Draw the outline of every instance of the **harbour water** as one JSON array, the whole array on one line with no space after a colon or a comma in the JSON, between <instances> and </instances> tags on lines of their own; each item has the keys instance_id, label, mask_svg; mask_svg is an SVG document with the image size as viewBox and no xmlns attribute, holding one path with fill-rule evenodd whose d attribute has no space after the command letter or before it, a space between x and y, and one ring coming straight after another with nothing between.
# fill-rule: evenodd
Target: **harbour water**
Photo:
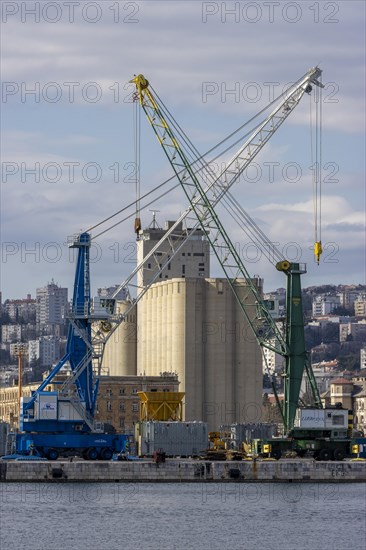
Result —
<instances>
[{"instance_id":1,"label":"harbour water","mask_svg":"<svg viewBox=\"0 0 366 550\"><path fill-rule=\"evenodd\" d=\"M366 483L353 484L239 483L169 483L165 484L121 483L1 483L0 488L0 550L44 549L61 550L114 550L151 549L184 550L205 548L215 550L252 550L260 548L275 550L328 550L364 550L366 546Z\"/></svg>"}]
</instances>

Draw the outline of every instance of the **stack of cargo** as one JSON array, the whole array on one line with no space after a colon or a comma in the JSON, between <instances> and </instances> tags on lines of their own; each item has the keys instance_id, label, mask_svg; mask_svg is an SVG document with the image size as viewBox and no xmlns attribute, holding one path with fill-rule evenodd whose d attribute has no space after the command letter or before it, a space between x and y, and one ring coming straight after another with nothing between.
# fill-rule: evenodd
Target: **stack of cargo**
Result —
<instances>
[{"instance_id":1,"label":"stack of cargo","mask_svg":"<svg viewBox=\"0 0 366 550\"><path fill-rule=\"evenodd\" d=\"M182 422L182 402L185 394L181 392L138 392L141 401L140 408L140 421L136 426L135 437L138 447L138 456L152 456L157 452L164 452L167 457L186 457L197 456L207 447L208 429L207 423L201 422Z\"/></svg>"},{"instance_id":2,"label":"stack of cargo","mask_svg":"<svg viewBox=\"0 0 366 550\"><path fill-rule=\"evenodd\" d=\"M243 450L243 444L251 444L254 439L267 439L271 438L276 434L277 426L273 423L232 423L234 424L220 425L221 438L226 444L227 449L239 451Z\"/></svg>"},{"instance_id":3,"label":"stack of cargo","mask_svg":"<svg viewBox=\"0 0 366 550\"><path fill-rule=\"evenodd\" d=\"M153 456L154 452L162 450L169 457L197 457L207 447L208 433L208 428L207 423L201 422L148 421L138 423L136 437L140 456Z\"/></svg>"}]
</instances>

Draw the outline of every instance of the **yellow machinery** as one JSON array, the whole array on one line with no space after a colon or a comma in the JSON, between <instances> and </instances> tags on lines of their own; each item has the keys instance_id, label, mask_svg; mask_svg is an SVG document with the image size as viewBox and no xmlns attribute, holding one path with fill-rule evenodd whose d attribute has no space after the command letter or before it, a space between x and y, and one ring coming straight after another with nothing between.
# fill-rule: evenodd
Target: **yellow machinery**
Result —
<instances>
[{"instance_id":1,"label":"yellow machinery","mask_svg":"<svg viewBox=\"0 0 366 550\"><path fill-rule=\"evenodd\" d=\"M183 410L182 409L183 405L182 403L185 393L183 392L167 392L163 391L155 392L142 392L137 392L140 398L140 421L182 421Z\"/></svg>"}]
</instances>

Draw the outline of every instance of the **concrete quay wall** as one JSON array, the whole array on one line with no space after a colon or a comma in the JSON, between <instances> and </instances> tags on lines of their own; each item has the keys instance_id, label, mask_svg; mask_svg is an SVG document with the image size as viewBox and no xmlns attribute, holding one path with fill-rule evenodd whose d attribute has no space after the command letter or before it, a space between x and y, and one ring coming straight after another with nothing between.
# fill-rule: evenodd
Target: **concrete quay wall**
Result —
<instances>
[{"instance_id":1,"label":"concrete quay wall","mask_svg":"<svg viewBox=\"0 0 366 550\"><path fill-rule=\"evenodd\" d=\"M43 482L47 481L72 482L204 482L325 482L366 482L366 461L320 462L309 460L251 461L235 461L223 462L180 460L169 460L165 463L157 464L152 461L135 462L81 461L52 461L46 462L28 461L16 461L0 462L0 481L7 482Z\"/></svg>"}]
</instances>

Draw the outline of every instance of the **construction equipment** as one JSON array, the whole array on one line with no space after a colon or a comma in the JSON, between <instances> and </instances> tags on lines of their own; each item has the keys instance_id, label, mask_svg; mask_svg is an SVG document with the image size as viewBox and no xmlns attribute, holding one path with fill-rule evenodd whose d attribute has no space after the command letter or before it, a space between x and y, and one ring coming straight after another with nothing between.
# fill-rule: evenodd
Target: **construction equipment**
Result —
<instances>
[{"instance_id":1,"label":"construction equipment","mask_svg":"<svg viewBox=\"0 0 366 550\"><path fill-rule=\"evenodd\" d=\"M287 276L287 300L285 336L281 333L273 319L255 284L242 262L239 254L230 239L215 210L217 203L221 201L231 207L237 219L243 215L262 246L270 241L241 208L229 192L229 188L244 168L248 166L253 157L253 151L258 152L269 138L274 127L279 126L299 102L305 92L310 93L312 89L311 84L322 87L320 80L321 70L315 66L286 93L283 103L261 124L248 144L244 145L217 178L208 173L212 183L204 189L185 151L186 135L172 130L180 126L172 119L169 125L169 111L149 88L148 80L142 75L136 76L133 80L136 86L139 101L189 201L198 223L203 230L223 270L246 319L251 327L258 343L261 347L270 349L281 355L285 362L284 382L285 386L285 397L283 406L277 399L286 433L293 427L296 411L299 404L300 388L304 371L308 373L316 406L321 407L320 399L305 349L304 328L300 276L307 271L304 264L289 262L276 250L275 255L279 260L276 264L276 268ZM238 278L245 279L255 304L255 311L249 312L238 292L235 283ZM192 151L192 144L188 143L187 149Z\"/></svg>"},{"instance_id":2,"label":"construction equipment","mask_svg":"<svg viewBox=\"0 0 366 550\"><path fill-rule=\"evenodd\" d=\"M189 199L190 206L124 282L118 288L111 299L101 300L98 309L92 308L90 297L90 278L89 255L91 236L88 231L72 238L70 246L78 249L78 254L66 354L30 398L23 398L20 427L22 433L17 435L17 451L25 453L36 453L54 460L61 454L80 454L88 459L110 458L114 452L123 452L129 437L106 432L111 431L93 421L99 382L93 372L93 361L97 363L97 374L100 374L103 354L106 343L116 329L187 240L199 226L204 229L235 293L235 280L242 275L249 282L250 290L255 296L256 314L248 314L238 296L243 312L253 329L259 344L282 354L286 360L287 393L289 406L282 414L286 428L291 427L298 401L301 379L305 364L303 344L293 342L292 332L299 326L303 329L300 306L291 317L287 333L288 339L284 340L253 283L238 259L232 244L214 212L214 206L227 195L230 188L249 164L297 105L304 94L311 92L311 84L319 85L320 69L316 68L311 70L285 92L271 114L263 120L217 178L209 174L211 182L205 190L199 184L192 167L183 153L149 89L147 81L141 76L135 78L139 99ZM115 298L122 287L128 291L128 284L151 257L157 258L159 248L167 239L171 249L163 256L160 252L155 277L147 287L140 289L136 298L122 315L115 312ZM301 298L299 276L303 269L297 264L291 264L283 260L279 268L288 275L291 296L290 305L298 305ZM69 364L72 371L58 392L44 391L61 369ZM192 228L184 233L180 239L170 239L179 224L191 214L195 214L196 221ZM221 252L225 250L225 259L221 262ZM236 272L235 277L228 274L233 268ZM223 241L223 245L216 245L219 238Z\"/></svg>"},{"instance_id":3,"label":"construction equipment","mask_svg":"<svg viewBox=\"0 0 366 550\"><path fill-rule=\"evenodd\" d=\"M261 347L273 350L284 358L284 402L280 403L275 388L273 388L281 415L286 436L282 441L282 449L297 450L299 455L311 448L318 459L341 459L350 447L350 440L342 430L329 430L328 425L317 428L313 426L307 430L300 426L294 427L295 417L299 409L300 399L300 390L304 372L307 373L316 410L323 408L305 347L304 328L301 288L301 275L306 273L306 265L295 262L289 262L275 249L276 269L284 273L287 278L286 322L283 336L270 314L268 307L259 294L236 249L232 243L215 210L217 203L221 200L227 205L239 220L244 219L250 229L250 235L255 234L258 242L265 245L270 241L243 210L228 192L228 176L234 177L251 160L249 151L244 146L235 158L235 164L231 161L228 168L216 178L208 172L212 184L205 190L192 167L192 161L187 157L193 150L196 160L200 157L163 104L150 90L148 80L141 74L132 79L136 86L138 99L188 199L199 224L203 229L235 295L244 315L252 329L258 343ZM316 67L306 74L295 94L297 103L305 92L311 93L313 83L320 88L324 87L320 80L321 70ZM237 292L235 282L239 278L244 278L254 298L256 311L250 313ZM256 137L256 141L249 146L253 148L261 147L268 136L268 129L264 123ZM287 98L281 108L283 116L293 109L295 104L294 96ZM224 455L219 438L214 437L212 452ZM321 240L315 242L314 249L318 262L322 251ZM274 120L280 115L277 109ZM331 418L333 413L324 411ZM326 442L331 439L331 446ZM274 451L277 456L281 453Z\"/></svg>"},{"instance_id":4,"label":"construction equipment","mask_svg":"<svg viewBox=\"0 0 366 550\"><path fill-rule=\"evenodd\" d=\"M217 461L232 460L241 460L247 457L247 451L242 444L242 450L235 450L228 448L226 442L222 438L220 432L209 432L208 437L209 443L209 447L205 451L201 453L199 458L202 460L213 460Z\"/></svg>"},{"instance_id":5,"label":"construction equipment","mask_svg":"<svg viewBox=\"0 0 366 550\"><path fill-rule=\"evenodd\" d=\"M210 445L204 452L200 454L200 459L209 460L217 460L222 461L227 459L226 444L221 440L219 432L209 432L208 438Z\"/></svg>"},{"instance_id":6,"label":"construction equipment","mask_svg":"<svg viewBox=\"0 0 366 550\"><path fill-rule=\"evenodd\" d=\"M189 206L168 229L157 243L124 281L119 286L106 305L106 313L109 312L109 331L92 331L91 337L94 362L98 364L98 372L100 372L105 346L108 340L148 290L167 269L170 262L183 246L206 221L204 215L205 207L201 204L194 185L188 181L185 190L189 195ZM209 183L203 192L209 197L210 208L222 201L227 196L230 189L240 178L245 170L296 107L305 93L311 94L312 84L321 85L318 79L322 71L317 67L310 70L286 90L282 95L271 102L268 107L259 112L260 120L233 157L227 162L225 167L217 177L212 178L212 174L208 174ZM198 172L207 167L201 158L195 158L190 166L188 158L181 159L175 148L177 143L159 107L157 96L153 95L145 78L141 75L133 78L137 91L135 97L143 108L167 156L180 180L186 179L187 167ZM149 286L137 289L137 295L130 305L120 314L115 311L115 298L121 290L125 290L127 296L132 296L135 289L134 281L136 276L150 262L156 271ZM279 332L265 306L260 312L280 338ZM184 221L190 221L190 227L183 232L179 229ZM89 233L114 216L108 218L90 228ZM269 115L263 115L268 109L272 109ZM136 219L141 215L136 212ZM164 247L165 242L170 246ZM161 108L168 113L165 107ZM280 259L284 259L280 254Z\"/></svg>"},{"instance_id":7,"label":"construction equipment","mask_svg":"<svg viewBox=\"0 0 366 550\"><path fill-rule=\"evenodd\" d=\"M306 264L287 261L274 246L271 254L276 260L276 268L287 276L286 320L283 335L272 318L266 302L262 300L234 245L231 241L216 212L215 207L219 201L223 202L236 220L245 221L247 234L254 237L262 252L270 241L229 193L229 188L241 172L251 161L254 155L269 138L271 131L279 120L283 121L294 108L305 92L310 93L313 84L322 89L321 70L315 66L304 76L286 96L284 102L259 128L250 144L244 145L225 170L217 178L207 170L211 184L204 190L189 158L193 151L193 162L200 160L200 156L164 105L150 89L148 80L141 74L132 79L136 86L138 99L190 203L191 209L204 232L223 270L246 319L251 327L259 346L275 351L284 358L284 402L280 403L275 387L273 389L284 426L285 437L258 442L258 452L263 456L280 458L283 452L294 452L301 457L310 450L315 458L322 460L341 460L352 452L351 428L348 424L348 411L327 408L322 410L322 404L305 345L301 285L301 275L306 273ZM211 432L210 439L212 445L205 456L214 459L225 459L227 454L219 433ZM301 382L306 371L314 402L313 409L299 408ZM244 278L253 297L256 311L249 311L236 289L235 283L238 278ZM315 254L318 264L322 251L320 236L316 231ZM319 167L315 182L320 185ZM321 217L316 210L316 226ZM321 193L316 191L316 201ZM299 416L295 427L295 416Z\"/></svg>"},{"instance_id":8,"label":"construction equipment","mask_svg":"<svg viewBox=\"0 0 366 550\"><path fill-rule=\"evenodd\" d=\"M92 321L104 321L109 317L105 314L98 318L91 317L90 307L90 280L89 255L91 240L89 233L83 233L70 239L69 246L79 249L77 261L66 353L30 398L21 398L20 433L16 435L16 452L24 454L36 455L54 460L61 456L80 455L89 460L101 459L110 460L114 453L124 451L129 440L129 435L117 434L113 428L93 421L98 389L98 380L94 380L92 364L91 327ZM47 391L47 388L61 368L70 364L71 373L62 385L59 391Z\"/></svg>"},{"instance_id":9,"label":"construction equipment","mask_svg":"<svg viewBox=\"0 0 366 550\"><path fill-rule=\"evenodd\" d=\"M322 409L304 408L298 410L295 425L284 438L273 438L266 440L258 440L254 442L254 452L262 457L279 459L283 456L294 456L303 457L307 454L317 460L333 460L340 461L353 454L353 448L352 432L353 420L352 411L344 410L340 404Z\"/></svg>"}]
</instances>

